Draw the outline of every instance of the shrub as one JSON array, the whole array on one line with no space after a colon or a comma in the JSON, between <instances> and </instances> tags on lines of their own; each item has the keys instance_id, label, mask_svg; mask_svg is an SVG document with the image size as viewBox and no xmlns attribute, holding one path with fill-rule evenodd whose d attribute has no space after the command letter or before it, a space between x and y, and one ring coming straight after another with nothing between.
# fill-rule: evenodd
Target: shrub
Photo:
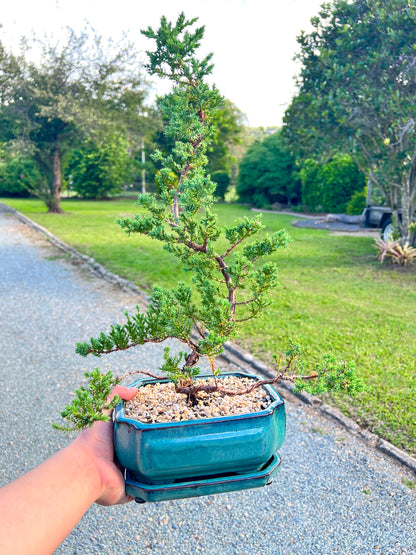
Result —
<instances>
[{"instance_id":1,"label":"shrub","mask_svg":"<svg viewBox=\"0 0 416 555\"><path fill-rule=\"evenodd\" d=\"M367 186L362 191L358 191L354 192L350 200L347 204L346 209L346 213L349 215L361 215L366 207L367 191Z\"/></svg>"},{"instance_id":2,"label":"shrub","mask_svg":"<svg viewBox=\"0 0 416 555\"><path fill-rule=\"evenodd\" d=\"M182 12L174 28L163 16L157 33L149 27L144 35L156 40L157 50L150 53L147 67L153 75L170 78L174 84L172 93L166 96L160 106L169 122L164 131L175 146L167 157L157 150L153 157L160 162L161 168L158 178L160 195L143 194L137 199L142 211L133 218L120 218L119 223L128 234L136 233L159 241L167 252L175 256L182 268L193 277L190 285L180 282L171 290L154 284L146 312L139 309L132 315L126 314L126 322L112 326L110 331L77 345L77 351L81 356L93 355L97 356L175 338L185 349L176 354L166 347L164 351L164 361L160 368L173 382L177 393L185 395L190 405L195 405L206 395L216 392L232 396L249 394L254 388L284 380L295 381L296 388L341 389L351 393L361 387L351 365L329 359L314 370L302 376L297 374L303 369L295 364L300 353L297 345L291 342L284 357L276 357L277 369L275 377L233 390L228 389L220 383L216 357L223 352L225 341L234 339L243 323L258 316L270 303L269 293L277 284L277 265L268 257L290 242L284 229L267 235L260 217L238 219L229 227L222 224L212 209L215 186L206 172L207 158L206 153L215 131L212 116L223 101L216 88L208 86L203 79L212 72L211 55L199 61L194 54L203 35L203 27L191 34L188 29L196 20L187 21ZM72 403L61 415L70 421L74 430L105 418L101 409L108 409L106 394L117 380L111 373L101 374L97 371L90 375L90 388L79 388ZM197 365L201 357L207 357L213 376L213 383L196 383L195 378L201 371ZM172 183L172 174L180 176L177 183ZM149 375L147 371L139 370L142 374Z\"/></svg>"},{"instance_id":3,"label":"shrub","mask_svg":"<svg viewBox=\"0 0 416 555\"><path fill-rule=\"evenodd\" d=\"M379 252L378 259L382 262L389 260L399 265L406 266L415 263L416 259L416 248L412 247L407 244L402 245L401 240L389 241L384 241L378 238L375 243L375 247Z\"/></svg>"},{"instance_id":4,"label":"shrub","mask_svg":"<svg viewBox=\"0 0 416 555\"><path fill-rule=\"evenodd\" d=\"M221 200L224 200L225 196L228 191L231 179L227 173L223 172L215 172L212 176L212 181L216 184L215 195L217 197Z\"/></svg>"},{"instance_id":5,"label":"shrub","mask_svg":"<svg viewBox=\"0 0 416 555\"><path fill-rule=\"evenodd\" d=\"M295 169L295 162L284 140L280 131L260 141L255 142L247 151L240 163L237 187L237 193L241 202L249 203L260 208L276 203L289 204L297 204L300 199L300 184Z\"/></svg>"},{"instance_id":6,"label":"shrub","mask_svg":"<svg viewBox=\"0 0 416 555\"><path fill-rule=\"evenodd\" d=\"M306 206L309 210L316 211L323 211L323 186L319 176L320 166L316 161L311 159L307 159L299 173L301 181L301 192L302 204Z\"/></svg>"},{"instance_id":7,"label":"shrub","mask_svg":"<svg viewBox=\"0 0 416 555\"><path fill-rule=\"evenodd\" d=\"M18 155L4 154L2 162L0 160L0 196L9 197L26 197L30 196L30 190L34 189L36 184L42 180L40 173L34 162Z\"/></svg>"},{"instance_id":8,"label":"shrub","mask_svg":"<svg viewBox=\"0 0 416 555\"><path fill-rule=\"evenodd\" d=\"M79 149L72 151L65 169L65 175L71 186L83 199L102 199L120 193L124 184L132 177L132 166L128 151L128 142L124 137L115 134L107 136L101 140L88 141Z\"/></svg>"},{"instance_id":9,"label":"shrub","mask_svg":"<svg viewBox=\"0 0 416 555\"><path fill-rule=\"evenodd\" d=\"M302 203L307 206L312 210L328 212L346 213L347 205L355 191L362 191L365 186L365 178L356 164L349 155L343 154L337 154L328 163L319 163L313 160L307 160L300 172L302 187Z\"/></svg>"}]
</instances>

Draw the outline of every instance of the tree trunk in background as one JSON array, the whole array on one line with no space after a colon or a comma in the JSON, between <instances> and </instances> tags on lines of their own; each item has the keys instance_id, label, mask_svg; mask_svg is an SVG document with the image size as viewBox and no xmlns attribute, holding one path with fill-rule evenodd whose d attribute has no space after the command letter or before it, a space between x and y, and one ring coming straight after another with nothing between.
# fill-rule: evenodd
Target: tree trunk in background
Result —
<instances>
[{"instance_id":1,"label":"tree trunk in background","mask_svg":"<svg viewBox=\"0 0 416 555\"><path fill-rule=\"evenodd\" d=\"M54 152L53 159L53 177L51 189L51 196L49 202L47 203L48 209L48 213L56 213L60 214L64 212L63 211L60 205L62 184L61 181L61 160L59 147L56 147Z\"/></svg>"}]
</instances>

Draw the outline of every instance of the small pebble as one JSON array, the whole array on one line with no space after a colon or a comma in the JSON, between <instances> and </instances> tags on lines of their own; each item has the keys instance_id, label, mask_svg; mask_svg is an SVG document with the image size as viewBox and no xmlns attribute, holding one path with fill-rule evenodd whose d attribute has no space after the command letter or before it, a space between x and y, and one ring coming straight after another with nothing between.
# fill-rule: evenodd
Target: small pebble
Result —
<instances>
[{"instance_id":1,"label":"small pebble","mask_svg":"<svg viewBox=\"0 0 416 555\"><path fill-rule=\"evenodd\" d=\"M216 392L208 394L201 391L196 405L192 406L188 404L186 395L176 392L173 382L148 384L140 387L136 396L130 401L125 403L125 414L129 417L145 423L161 423L230 416L258 412L265 409L271 403L271 399L265 388L259 387L247 394L232 396ZM222 387L231 390L237 390L242 389L252 384L253 380L236 376L225 376L217 379ZM214 384L214 379L202 380L202 383L210 385Z\"/></svg>"}]
</instances>

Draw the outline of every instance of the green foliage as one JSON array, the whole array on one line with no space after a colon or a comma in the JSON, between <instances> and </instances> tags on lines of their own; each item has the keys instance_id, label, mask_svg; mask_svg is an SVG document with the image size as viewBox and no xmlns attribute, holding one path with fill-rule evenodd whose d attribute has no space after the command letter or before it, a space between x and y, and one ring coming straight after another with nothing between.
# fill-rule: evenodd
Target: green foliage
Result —
<instances>
[{"instance_id":1,"label":"green foliage","mask_svg":"<svg viewBox=\"0 0 416 555\"><path fill-rule=\"evenodd\" d=\"M8 53L0 41L0 136L10 147L12 151L34 161L42 178L31 182L31 192L40 198L51 212L61 213L60 201L62 188L62 168L66 155L94 132L110 125L116 125L132 136L129 122L139 123L135 115L142 108L145 95L145 89L137 64L134 59L135 53L131 45L113 44L104 45L102 39L89 29L77 34L69 29L63 42L59 43L36 40L33 44L26 40L22 41L22 48L18 55ZM38 63L31 62L33 48L36 48Z\"/></svg>"},{"instance_id":2,"label":"green foliage","mask_svg":"<svg viewBox=\"0 0 416 555\"><path fill-rule=\"evenodd\" d=\"M258 207L266 207L275 203L292 204L298 203L300 190L299 183L295 170L295 161L284 141L280 131L259 142L255 142L246 152L240 163L237 188L237 193L241 202L252 204Z\"/></svg>"},{"instance_id":3,"label":"green foliage","mask_svg":"<svg viewBox=\"0 0 416 555\"><path fill-rule=\"evenodd\" d=\"M107 374L101 374L97 368L90 373L85 373L85 377L89 378L88 387L81 386L76 392L75 397L70 405L67 406L61 413L62 418L66 419L73 424L69 427L53 423L55 428L65 431L78 431L90 426L97 421L108 421L110 411L121 401L116 395L110 402L108 399L112 390L118 381L109 371Z\"/></svg>"},{"instance_id":4,"label":"green foliage","mask_svg":"<svg viewBox=\"0 0 416 555\"><path fill-rule=\"evenodd\" d=\"M142 194L137 201L142 211L133 218L127 217L119 220L121 227L129 234L137 234L157 240L169 254L174 255L180 267L190 275L190 285L180 282L176 288L153 287L147 310L143 313L138 306L135 315L126 314L127 322L111 326L110 331L77 345L77 352L84 356L91 354L97 356L153 342L160 343L173 337L187 346L187 350L174 356L165 348L163 368L176 383L176 391L186 393L190 402L195 402L201 387L192 382L199 371L196 365L201 356L208 357L214 376L218 373L213 359L222 352L225 341L235 338L241 325L257 317L270 303L270 292L277 284L277 265L271 258L280 249L286 247L290 239L284 230L266 234L260 217L238 219L230 226L222 226L213 210L215 185L206 174L208 147L215 133L212 115L223 101L216 89L205 84L203 78L211 72L210 55L200 62L194 55L204 30L198 29L193 33L187 30L195 21L187 21L181 13L174 27L162 17L160 29L156 32L149 28L144 35L157 41L156 53L149 53L149 69L152 74L169 77L175 85L171 94L166 96L160 106L169 120L164 133L173 140L172 152L164 154L157 151L155 157L162 166L158 177L160 195ZM331 373L327 379L327 388L334 389L340 381L352 380L352 373L346 377L338 372L335 385ZM172 174L179 176L177 181L172 179ZM278 375L274 381L278 381L282 376Z\"/></svg>"},{"instance_id":5,"label":"green foliage","mask_svg":"<svg viewBox=\"0 0 416 555\"><path fill-rule=\"evenodd\" d=\"M65 167L65 175L72 189L81 197L87 199L103 199L121 192L123 185L132 180L132 166L128 151L129 144L126 138L119 134L105 134L102 139L88 140L83 143L81 147L71 152Z\"/></svg>"},{"instance_id":6,"label":"green foliage","mask_svg":"<svg viewBox=\"0 0 416 555\"><path fill-rule=\"evenodd\" d=\"M345 213L347 209L347 205L354 193L358 191L362 191L365 184L364 176L349 155L343 155L339 154L333 157L331 161L321 164L313 160L306 160L300 172L300 176L302 185L302 204L311 210L328 212Z\"/></svg>"},{"instance_id":7,"label":"green foliage","mask_svg":"<svg viewBox=\"0 0 416 555\"><path fill-rule=\"evenodd\" d=\"M358 392L364 391L365 388L362 381L357 377L354 363L344 361L340 361L332 354L324 355L324 360L316 365L314 374L317 373L317 378L310 381L295 379L295 392L305 390L314 395L318 395L330 391L334 392L341 391L349 395L353 395Z\"/></svg>"},{"instance_id":8,"label":"green foliage","mask_svg":"<svg viewBox=\"0 0 416 555\"><path fill-rule=\"evenodd\" d=\"M413 480L408 479L404 477L403 477L402 481L407 487L411 489L415 489L415 481Z\"/></svg>"},{"instance_id":9,"label":"green foliage","mask_svg":"<svg viewBox=\"0 0 416 555\"><path fill-rule=\"evenodd\" d=\"M217 197L221 200L224 200L225 194L227 193L231 180L230 176L224 172L217 172L212 175L212 181L216 184L215 195Z\"/></svg>"},{"instance_id":10,"label":"green foliage","mask_svg":"<svg viewBox=\"0 0 416 555\"><path fill-rule=\"evenodd\" d=\"M159 195L145 194L139 196L138 204L143 210L133 218L121 218L118 223L128 234L137 233L159 241L170 254L174 255L184 270L191 274L192 286L180 282L176 288L169 289L154 285L146 313L137 308L136 315L127 315L127 323L112 326L110 331L77 345L77 352L84 356L91 354L98 356L151 342L161 342L173 337L188 346L188 352L173 357L166 349L163 368L177 384L191 380L200 371L194 367L201 356L208 357L215 375L214 357L222 353L224 341L235 337L240 323L257 316L269 304L268 293L277 283L277 269L274 262L266 261L261 265L257 264L262 258L269 257L290 241L285 231L281 231L254 239L263 229L260 218L236 220L232 227L221 227L213 210L215 185L206 173L207 159L206 154L215 134L214 115L223 101L217 90L205 84L203 78L211 72L210 55L200 62L193 54L203 34L202 30L188 31L195 21L187 21L181 13L174 27L162 17L160 29L156 32L149 28L144 34L157 41L156 53L149 53L149 69L151 73L169 77L175 85L171 94L165 96L160 106L168 122L164 132L174 145L170 153L155 152L154 158L160 163L161 168L158 177Z\"/></svg>"},{"instance_id":11,"label":"green foliage","mask_svg":"<svg viewBox=\"0 0 416 555\"><path fill-rule=\"evenodd\" d=\"M319 176L320 167L318 162L312 159L306 159L299 173L301 181L301 193L302 203L310 210L323 211L323 205L322 205L324 194L324 188Z\"/></svg>"},{"instance_id":12,"label":"green foliage","mask_svg":"<svg viewBox=\"0 0 416 555\"><path fill-rule=\"evenodd\" d=\"M230 175L237 161L234 152L243 141L243 124L244 116L240 110L231 102L226 98L223 103L219 108L216 113L214 121L216 130L211 144L208 149L208 160L207 171L213 176L219 173Z\"/></svg>"},{"instance_id":13,"label":"green foliage","mask_svg":"<svg viewBox=\"0 0 416 555\"><path fill-rule=\"evenodd\" d=\"M33 161L18 154L12 154L0 148L0 195L7 197L25 197L29 196L30 192L39 186L42 181L42 176L36 165Z\"/></svg>"},{"instance_id":14,"label":"green foliage","mask_svg":"<svg viewBox=\"0 0 416 555\"><path fill-rule=\"evenodd\" d=\"M298 92L285 116L285 133L298 160L319 156L324 160L338 151L350 153L370 179L370 183L380 190L399 224L402 242L413 244L415 231L411 231L411 224L415 221L416 189L415 171L416 157L416 106L414 99L416 80L416 65L414 61L416 38L416 17L413 3L406 0L361 0L353 2L335 0L322 6L318 16L312 19L313 30L308 34L302 33L298 39L300 50L298 57L302 67L298 82ZM402 217L398 219L399 209Z\"/></svg>"},{"instance_id":15,"label":"green foliage","mask_svg":"<svg viewBox=\"0 0 416 555\"><path fill-rule=\"evenodd\" d=\"M348 202L346 206L346 214L351 215L361 215L366 207L367 205L367 187L363 187L365 188L362 190L355 191Z\"/></svg>"},{"instance_id":16,"label":"green foliage","mask_svg":"<svg viewBox=\"0 0 416 555\"><path fill-rule=\"evenodd\" d=\"M334 236L326 231L293 227L290 232L293 239L290 248L272 255L271 261L279 261L279 280L282 286L270 290L268 296L273 303L261 313L260 320L249 320L240 326L236 339L238 344L266 363L272 365L271 353L278 351L293 336L303 348L302 358L306 369L313 369L317 361L328 351L332 351L341 359L356 362L358 373L369 389L352 398L342 393L324 396L325 401L337 407L363 426L412 454L416 454L416 422L414 416L414 361L416 357L416 276L413 270L405 272L393 265L381 265L375 261L373 239L352 234L348 236ZM120 199L109 202L64 200L66 218L57 218L47 212L36 199L8 199L7 203L48 229L62 240L95 259L115 273L134 282L144 291L150 291L151 284L157 282L168 288L176 285L181 270L177 260L167 255L159 243L146 236L135 236L134 242L113 223L118 215L131 212L131 201ZM233 228L237 219L252 219L250 209L240 205L215 204L214 210L225 227ZM284 227L290 227L293 216L264 213L262 222L266 228L260 233L275 232ZM183 280L191 286L190 272L183 274Z\"/></svg>"},{"instance_id":17,"label":"green foliage","mask_svg":"<svg viewBox=\"0 0 416 555\"><path fill-rule=\"evenodd\" d=\"M181 351L176 355L171 355L169 347L165 347L164 352L164 359L165 361L163 365L161 365L160 370L170 378L173 383L177 386L179 385L181 381L187 381L194 378L200 374L200 369L195 366L192 368L188 368L185 373L182 369L181 363L186 360L187 356L186 352Z\"/></svg>"}]
</instances>

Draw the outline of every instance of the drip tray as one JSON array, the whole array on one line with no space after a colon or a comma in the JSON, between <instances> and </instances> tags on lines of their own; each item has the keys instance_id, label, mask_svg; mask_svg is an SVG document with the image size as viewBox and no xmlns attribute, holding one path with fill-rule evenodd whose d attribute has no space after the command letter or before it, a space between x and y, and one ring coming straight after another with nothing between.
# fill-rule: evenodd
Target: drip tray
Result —
<instances>
[{"instance_id":1,"label":"drip tray","mask_svg":"<svg viewBox=\"0 0 416 555\"><path fill-rule=\"evenodd\" d=\"M161 501L194 497L235 491L259 487L269 485L272 481L272 476L280 467L281 460L278 454L276 452L260 471L243 474L236 474L230 473L208 477L205 476L192 479L187 478L168 483L154 485L145 483L138 481L135 475L127 470L125 472L125 478L126 492L133 497L139 503Z\"/></svg>"}]
</instances>

